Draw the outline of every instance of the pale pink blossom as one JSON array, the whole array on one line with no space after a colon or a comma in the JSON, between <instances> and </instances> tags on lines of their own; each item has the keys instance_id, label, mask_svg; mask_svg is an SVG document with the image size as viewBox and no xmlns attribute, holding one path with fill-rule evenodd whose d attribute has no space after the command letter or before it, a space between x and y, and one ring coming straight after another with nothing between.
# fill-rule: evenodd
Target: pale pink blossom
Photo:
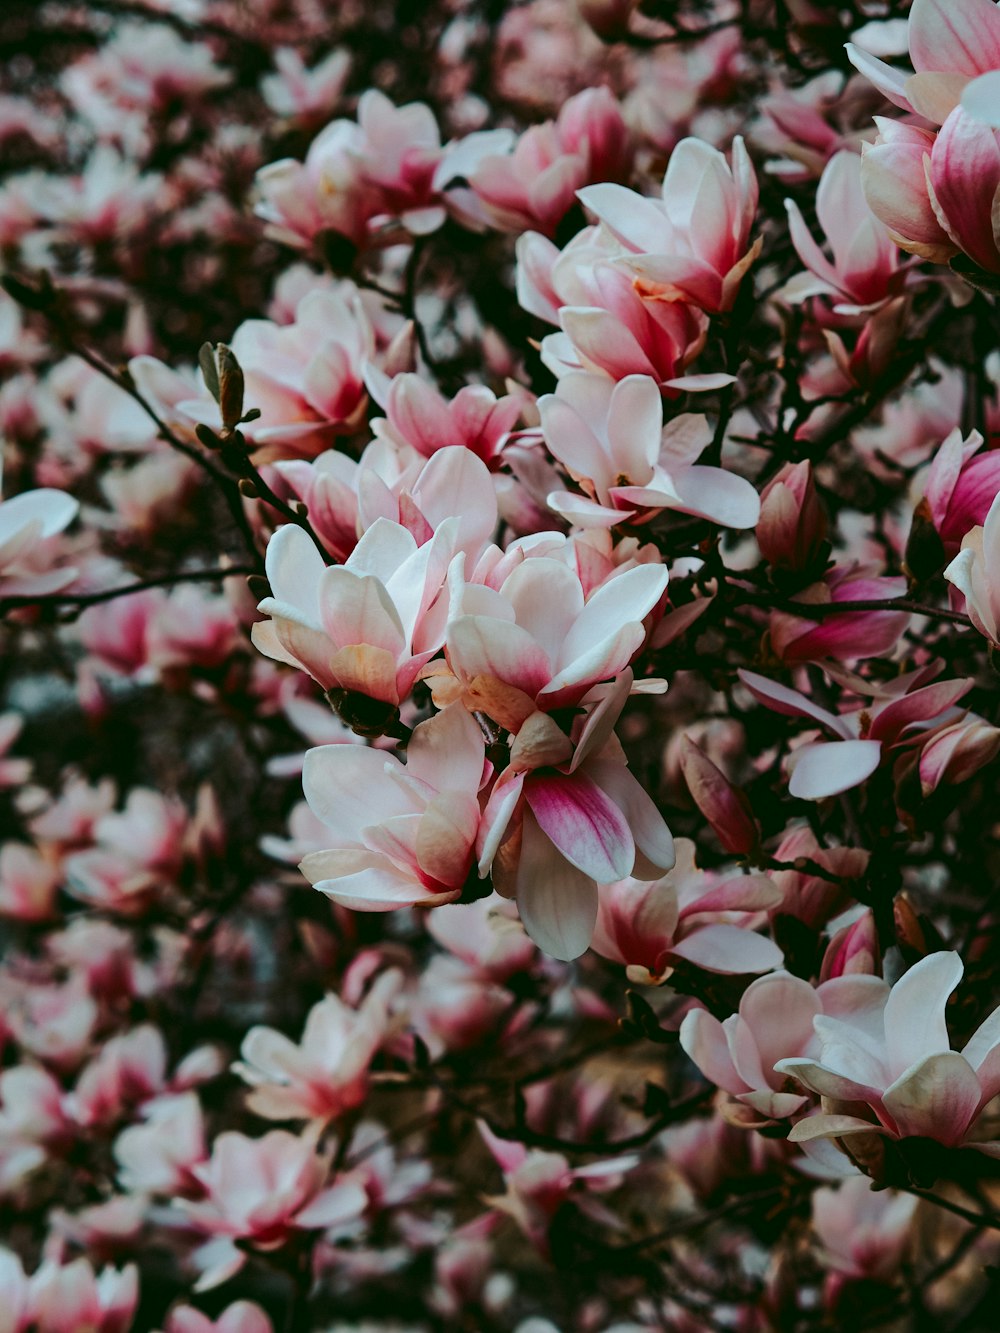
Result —
<instances>
[{"instance_id":1,"label":"pale pink blossom","mask_svg":"<svg viewBox=\"0 0 1000 1333\"><path fill-rule=\"evenodd\" d=\"M812 1228L822 1249L823 1257L839 1279L891 1281L897 1272L909 1239L915 1210L919 1201L915 1196L891 1190L877 1190L865 1175L847 1177L837 1188L823 1186L812 1193Z\"/></svg>"},{"instance_id":2,"label":"pale pink blossom","mask_svg":"<svg viewBox=\"0 0 1000 1333\"><path fill-rule=\"evenodd\" d=\"M709 391L733 383L733 376L724 373L688 374L688 369L705 345L709 320L702 310L684 300L644 300L636 290L632 275L615 263L625 251L609 233L602 236L595 227L583 230L561 253L540 233L526 232L517 241L519 302L527 311L561 327L562 332L547 335L542 342L542 359L557 377L578 369L601 371L617 380L632 375L650 375L669 397L683 391Z\"/></svg>"},{"instance_id":3,"label":"pale pink blossom","mask_svg":"<svg viewBox=\"0 0 1000 1333\"><path fill-rule=\"evenodd\" d=\"M390 1022L389 1002L397 985L397 977L390 972L381 976L358 1009L353 1009L332 993L310 1009L299 1045L275 1029L259 1026L251 1028L241 1046L242 1059L233 1068L252 1088L246 1104L253 1113L272 1120L302 1119L327 1121L362 1104L368 1093L370 1064L388 1034Z\"/></svg>"},{"instance_id":4,"label":"pale pink blossom","mask_svg":"<svg viewBox=\"0 0 1000 1333\"><path fill-rule=\"evenodd\" d=\"M125 1333L131 1328L139 1298L138 1269L133 1263L119 1270L108 1267L96 1274L88 1259L82 1257L65 1265L54 1259L46 1259L29 1281L26 1311L28 1323L39 1333L75 1333L82 1328L100 1333Z\"/></svg>"},{"instance_id":5,"label":"pale pink blossom","mask_svg":"<svg viewBox=\"0 0 1000 1333\"><path fill-rule=\"evenodd\" d=\"M879 132L874 144L862 148L861 180L866 200L871 210L887 229L890 238L903 250L933 262L946 262L958 249L946 231L932 203L927 184L927 168L936 137L932 132L919 126L883 117L875 117Z\"/></svg>"},{"instance_id":6,"label":"pale pink blossom","mask_svg":"<svg viewBox=\"0 0 1000 1333\"><path fill-rule=\"evenodd\" d=\"M340 98L350 71L351 57L344 48L334 48L310 70L294 47L285 46L277 49L273 56L276 72L261 78L261 92L268 106L274 113L308 125L329 114Z\"/></svg>"},{"instance_id":7,"label":"pale pink blossom","mask_svg":"<svg viewBox=\"0 0 1000 1333\"><path fill-rule=\"evenodd\" d=\"M1000 130L984 124L958 107L946 119L931 151L927 177L932 207L952 242L977 265L993 274L1000 274L1000 225L995 202L1000 185Z\"/></svg>"},{"instance_id":8,"label":"pale pink blossom","mask_svg":"<svg viewBox=\"0 0 1000 1333\"><path fill-rule=\"evenodd\" d=\"M836 737L833 741L811 741L797 747L788 763L791 770L789 793L805 800L819 800L857 786L900 750L921 744L932 727L956 720L956 704L971 687L969 678L929 683L936 671L923 669L897 677L886 685L865 684L865 690L874 702L855 711L834 715L795 690L741 668L739 678L757 700L778 713L811 720Z\"/></svg>"},{"instance_id":9,"label":"pale pink blossom","mask_svg":"<svg viewBox=\"0 0 1000 1333\"><path fill-rule=\"evenodd\" d=\"M193 1168L204 1162L208 1155L200 1099L194 1091L162 1095L146 1102L141 1109L142 1122L128 1126L114 1139L113 1149L122 1186L131 1191L172 1197L200 1193L200 1186L193 1174Z\"/></svg>"},{"instance_id":10,"label":"pale pink blossom","mask_svg":"<svg viewBox=\"0 0 1000 1333\"><path fill-rule=\"evenodd\" d=\"M55 914L56 902L62 875L59 865L28 844L11 841L0 846L0 915L22 921L39 922L52 919Z\"/></svg>"},{"instance_id":11,"label":"pale pink blossom","mask_svg":"<svg viewBox=\"0 0 1000 1333\"><path fill-rule=\"evenodd\" d=\"M956 952L938 952L921 959L893 986L870 979L879 989L879 1003L865 1015L818 1013L814 1021L817 1050L777 1061L776 1070L824 1098L823 1110L794 1125L789 1138L798 1143L825 1136L837 1138L876 1133L898 1139L916 1136L951 1146L977 1141L977 1122L981 1112L1000 1091L1000 1010L987 1017L959 1053L952 1050L945 1015L948 999L961 980L964 965Z\"/></svg>"},{"instance_id":12,"label":"pale pink blossom","mask_svg":"<svg viewBox=\"0 0 1000 1333\"><path fill-rule=\"evenodd\" d=\"M398 374L390 380L377 375L369 368L367 379L372 395L386 411L386 418L374 418L370 424L376 436L415 449L427 459L446 446L460 445L470 450L489 465L495 465L520 412L520 400L512 394L499 398L485 385L465 385L450 401L425 379L414 373Z\"/></svg>"},{"instance_id":13,"label":"pale pink blossom","mask_svg":"<svg viewBox=\"0 0 1000 1333\"><path fill-rule=\"evenodd\" d=\"M808 460L785 464L760 494L760 514L755 533L761 553L771 566L784 570L803 571L815 566L828 548L826 517L817 494L811 465Z\"/></svg>"},{"instance_id":14,"label":"pale pink blossom","mask_svg":"<svg viewBox=\"0 0 1000 1333\"><path fill-rule=\"evenodd\" d=\"M805 1057L819 1048L813 1019L824 1014L864 1024L879 1007L883 997L883 983L876 977L848 976L833 979L814 989L807 981L786 972L777 972L753 981L741 999L738 1012L722 1022L702 1008L689 1010L680 1028L681 1046L707 1079L727 1093L733 1101L726 1113L735 1123L753 1127L790 1117L805 1109L809 1101L776 1066L807 1065Z\"/></svg>"},{"instance_id":15,"label":"pale pink blossom","mask_svg":"<svg viewBox=\"0 0 1000 1333\"><path fill-rule=\"evenodd\" d=\"M551 508L578 527L608 527L625 521L646 522L664 509L687 513L735 528L753 527L759 515L759 499L750 482L721 468L699 465L697 460L713 437L705 417L685 414L663 425L662 401L656 382L647 375L630 375L618 381L589 372L573 371L561 377L555 393L537 400L542 432L548 449L577 482L584 494L557 490L548 497Z\"/></svg>"},{"instance_id":16,"label":"pale pink blossom","mask_svg":"<svg viewBox=\"0 0 1000 1333\"><path fill-rule=\"evenodd\" d=\"M731 166L719 150L697 138L684 138L672 151L663 181L661 200L650 200L614 183L595 184L579 191L580 199L625 250L617 263L633 276L638 294L649 302L688 302L710 313L731 309L742 280L759 253L761 241L751 244L750 234L756 215L758 195L757 178L741 137L733 139Z\"/></svg>"},{"instance_id":17,"label":"pale pink blossom","mask_svg":"<svg viewBox=\"0 0 1000 1333\"><path fill-rule=\"evenodd\" d=\"M378 519L366 532L343 565L329 568L304 532L295 525L284 525L269 541L265 565L272 593L257 608L271 618L253 625L252 642L264 655L306 671L326 690L337 689L395 706L407 697L421 669L443 644L447 611L446 598L441 597L453 551L458 519L444 521L430 539L420 546L408 530L388 519Z\"/></svg>"},{"instance_id":18,"label":"pale pink blossom","mask_svg":"<svg viewBox=\"0 0 1000 1333\"><path fill-rule=\"evenodd\" d=\"M0 790L18 787L29 780L32 769L32 761L26 757L10 756L9 751L16 743L23 727L24 718L15 712L0 713Z\"/></svg>"},{"instance_id":19,"label":"pale pink blossom","mask_svg":"<svg viewBox=\"0 0 1000 1333\"><path fill-rule=\"evenodd\" d=\"M646 639L644 620L662 599L667 587L668 571L660 564L641 564L617 570L587 597L578 571L550 555L530 556L514 567L497 589L466 583L452 609L446 637L446 655L451 672L466 689L484 696L481 706L497 721L514 732L534 709L545 711L578 704L593 686L616 677L626 669ZM499 717L486 696L491 691L507 697L504 715ZM496 690L496 684L512 687L516 694Z\"/></svg>"},{"instance_id":20,"label":"pale pink blossom","mask_svg":"<svg viewBox=\"0 0 1000 1333\"><path fill-rule=\"evenodd\" d=\"M180 1202L191 1224L207 1235L237 1241L264 1251L281 1248L294 1230L340 1227L357 1221L366 1206L368 1198L359 1183L347 1177L331 1178L331 1155L317 1149L318 1130L312 1129L298 1136L278 1128L256 1139L228 1130L215 1138L210 1159L192 1167L192 1173L204 1189L205 1198ZM233 1245L209 1248L207 1256L214 1264L200 1282L202 1286L229 1277L245 1263L246 1253Z\"/></svg>"},{"instance_id":21,"label":"pale pink blossom","mask_svg":"<svg viewBox=\"0 0 1000 1333\"><path fill-rule=\"evenodd\" d=\"M405 767L395 756L366 747L326 746L307 752L303 773L303 790L311 808L333 834L331 849L308 854L299 866L306 878L335 902L360 910L384 911L411 905L435 906L458 898L470 872L481 815L477 794L484 778L484 737L478 725L459 703L417 726L409 743Z\"/></svg>"},{"instance_id":22,"label":"pale pink blossom","mask_svg":"<svg viewBox=\"0 0 1000 1333\"><path fill-rule=\"evenodd\" d=\"M782 952L768 939L751 928L760 913L780 903L780 890L763 875L729 875L723 872L701 872L695 864L695 845L687 839L675 840L676 866L658 880L646 881L630 878L600 888L597 920L591 947L599 954L625 965L628 981L641 984L659 984L668 979L678 961L716 972L745 974L764 971L782 965Z\"/></svg>"},{"instance_id":23,"label":"pale pink blossom","mask_svg":"<svg viewBox=\"0 0 1000 1333\"><path fill-rule=\"evenodd\" d=\"M910 59L915 73L892 67L856 45L847 44L848 55L854 65L893 105L914 113L940 125L956 107L967 84L979 76L1000 68L1000 11L992 0L915 0L910 9L907 35Z\"/></svg>"},{"instance_id":24,"label":"pale pink blossom","mask_svg":"<svg viewBox=\"0 0 1000 1333\"><path fill-rule=\"evenodd\" d=\"M528 127L518 138L510 155L491 154L481 157L468 178L469 184L486 207L487 216L498 227L515 232L532 229L550 237L574 203L579 188L592 182L627 178L632 148L619 105L606 87L587 89L564 102L556 121Z\"/></svg>"},{"instance_id":25,"label":"pale pink blossom","mask_svg":"<svg viewBox=\"0 0 1000 1333\"><path fill-rule=\"evenodd\" d=\"M870 312L898 293L906 274L901 267L897 248L867 203L862 187L862 159L855 153L844 151L835 154L825 167L816 194L817 218L833 255L829 260L816 242L794 200L786 200L792 243L808 272L793 279L783 290L784 298L797 303L818 295L830 299L834 313L856 317Z\"/></svg>"},{"instance_id":26,"label":"pale pink blossom","mask_svg":"<svg viewBox=\"0 0 1000 1333\"><path fill-rule=\"evenodd\" d=\"M944 577L964 595L966 611L976 629L994 644L1000 643L1000 491L991 503L982 525L973 527L963 538L961 549L945 570Z\"/></svg>"},{"instance_id":27,"label":"pale pink blossom","mask_svg":"<svg viewBox=\"0 0 1000 1333\"><path fill-rule=\"evenodd\" d=\"M240 1300L230 1305L214 1320L191 1306L177 1306L172 1309L166 1323L164 1333L273 1333L273 1326L265 1311L255 1302Z\"/></svg>"},{"instance_id":28,"label":"pale pink blossom","mask_svg":"<svg viewBox=\"0 0 1000 1333\"><path fill-rule=\"evenodd\" d=\"M59 490L43 488L24 492L0 502L0 596L47 595L66 588L77 576L77 569L63 564L57 538L77 516L79 505L73 497Z\"/></svg>"}]
</instances>

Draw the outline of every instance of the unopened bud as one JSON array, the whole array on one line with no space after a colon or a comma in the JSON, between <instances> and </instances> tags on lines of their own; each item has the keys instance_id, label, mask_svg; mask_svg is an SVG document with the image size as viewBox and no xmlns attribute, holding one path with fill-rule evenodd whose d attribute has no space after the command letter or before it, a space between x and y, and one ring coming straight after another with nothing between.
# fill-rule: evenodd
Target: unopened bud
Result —
<instances>
[{"instance_id":1,"label":"unopened bud","mask_svg":"<svg viewBox=\"0 0 1000 1333\"><path fill-rule=\"evenodd\" d=\"M761 496L761 511L756 530L758 544L766 560L774 567L799 572L817 564L823 552L827 534L827 521L815 487L810 462L804 461L794 464L786 464L764 490Z\"/></svg>"},{"instance_id":2,"label":"unopened bud","mask_svg":"<svg viewBox=\"0 0 1000 1333\"><path fill-rule=\"evenodd\" d=\"M693 800L711 825L726 851L738 855L753 856L759 849L760 833L745 793L731 784L724 775L689 737L685 737L680 750L679 763Z\"/></svg>"}]
</instances>

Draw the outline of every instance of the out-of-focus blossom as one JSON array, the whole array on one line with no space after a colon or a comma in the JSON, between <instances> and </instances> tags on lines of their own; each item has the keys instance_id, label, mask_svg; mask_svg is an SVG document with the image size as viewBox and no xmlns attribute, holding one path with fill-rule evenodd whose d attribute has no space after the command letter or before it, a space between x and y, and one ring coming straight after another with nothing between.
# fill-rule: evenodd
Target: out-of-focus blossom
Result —
<instances>
[{"instance_id":1,"label":"out-of-focus blossom","mask_svg":"<svg viewBox=\"0 0 1000 1333\"><path fill-rule=\"evenodd\" d=\"M362 1186L348 1178L331 1178L329 1154L323 1156L317 1149L318 1134L314 1129L298 1136L283 1130L273 1130L256 1140L231 1130L217 1136L209 1160L192 1168L192 1173L204 1188L204 1199L181 1201L189 1221L203 1233L265 1251L280 1248L295 1229L330 1228L356 1222L368 1202ZM240 1270L246 1258L245 1250L232 1245L206 1247L211 1266L201 1279L202 1287L219 1283Z\"/></svg>"},{"instance_id":2,"label":"out-of-focus blossom","mask_svg":"<svg viewBox=\"0 0 1000 1333\"><path fill-rule=\"evenodd\" d=\"M162 1095L147 1102L141 1109L143 1123L127 1126L115 1139L113 1148L123 1186L131 1191L173 1197L200 1192L200 1186L193 1174L193 1168L207 1159L206 1140L200 1101L195 1092Z\"/></svg>"},{"instance_id":3,"label":"out-of-focus blossom","mask_svg":"<svg viewBox=\"0 0 1000 1333\"><path fill-rule=\"evenodd\" d=\"M241 1046L242 1061L234 1068L253 1088L246 1101L250 1110L270 1120L303 1119L326 1121L362 1104L368 1092L369 1064L387 1035L389 1020L388 1003L397 984L392 972L382 976L357 1011L331 993L310 1010L299 1046L274 1029L256 1026L249 1031Z\"/></svg>"},{"instance_id":4,"label":"out-of-focus blossom","mask_svg":"<svg viewBox=\"0 0 1000 1333\"><path fill-rule=\"evenodd\" d=\"M59 885L62 877L60 867L28 844L17 842L6 842L0 848L0 915L23 921L45 921L53 917Z\"/></svg>"},{"instance_id":5,"label":"out-of-focus blossom","mask_svg":"<svg viewBox=\"0 0 1000 1333\"><path fill-rule=\"evenodd\" d=\"M726 851L732 854L754 857L760 846L760 830L745 794L736 788L695 742L688 737L684 737L679 757L680 766L692 798L713 829Z\"/></svg>"},{"instance_id":6,"label":"out-of-focus blossom","mask_svg":"<svg viewBox=\"0 0 1000 1333\"><path fill-rule=\"evenodd\" d=\"M330 113L342 94L350 69L351 57L343 47L332 50L310 70L294 47L280 47L274 54L275 73L264 76L261 81L262 95L273 112L307 125L313 124Z\"/></svg>"},{"instance_id":7,"label":"out-of-focus blossom","mask_svg":"<svg viewBox=\"0 0 1000 1333\"><path fill-rule=\"evenodd\" d=\"M963 976L963 965L957 952L938 952L921 959L892 987L875 979L879 1002L868 1015L828 1014L814 1018L817 1054L780 1059L775 1068L824 1098L823 1110L800 1121L790 1132L791 1141L804 1142L823 1136L839 1138L876 1133L895 1138L929 1138L950 1147L977 1140L976 1123L982 1110L1000 1092L1000 1025L997 1012L987 1017L960 1052L952 1051L945 1016L947 1001Z\"/></svg>"},{"instance_id":8,"label":"out-of-focus blossom","mask_svg":"<svg viewBox=\"0 0 1000 1333\"><path fill-rule=\"evenodd\" d=\"M925 478L923 498L926 502L928 515L944 547L945 553L953 558L957 554L963 538L971 529L984 523L989 509L1000 490L1000 450L980 450L984 439L978 431L972 431L963 439L961 430L956 427L943 442L934 456Z\"/></svg>"},{"instance_id":9,"label":"out-of-focus blossom","mask_svg":"<svg viewBox=\"0 0 1000 1333\"><path fill-rule=\"evenodd\" d=\"M915 1196L891 1190L877 1191L865 1175L848 1176L837 1188L821 1187L812 1194L812 1228L822 1248L823 1256L834 1271L837 1286L845 1280L889 1281L895 1276L909 1240L914 1213L919 1201Z\"/></svg>"},{"instance_id":10,"label":"out-of-focus blossom","mask_svg":"<svg viewBox=\"0 0 1000 1333\"><path fill-rule=\"evenodd\" d=\"M174 1308L168 1317L164 1333L273 1333L273 1326L265 1311L255 1302L240 1300L230 1305L214 1320L190 1306L179 1306Z\"/></svg>"},{"instance_id":11,"label":"out-of-focus blossom","mask_svg":"<svg viewBox=\"0 0 1000 1333\"><path fill-rule=\"evenodd\" d=\"M489 154L482 157L468 178L469 184L486 207L488 218L501 228L519 232L530 228L551 237L574 202L578 190L590 182L627 179L631 156L630 138L618 104L607 88L591 88L569 99L563 106L556 121L529 127L518 139L510 155Z\"/></svg>"},{"instance_id":12,"label":"out-of-focus blossom","mask_svg":"<svg viewBox=\"0 0 1000 1333\"><path fill-rule=\"evenodd\" d=\"M607 527L626 521L647 522L663 509L687 513L735 528L752 527L759 516L759 500L751 483L718 467L699 465L696 461L713 437L705 417L684 414L663 426L661 396L649 375L630 375L616 382L607 376L575 370L562 377L555 393L538 400L543 436L550 451L580 485L583 495L559 490L548 497L553 509L579 527Z\"/></svg>"}]
</instances>

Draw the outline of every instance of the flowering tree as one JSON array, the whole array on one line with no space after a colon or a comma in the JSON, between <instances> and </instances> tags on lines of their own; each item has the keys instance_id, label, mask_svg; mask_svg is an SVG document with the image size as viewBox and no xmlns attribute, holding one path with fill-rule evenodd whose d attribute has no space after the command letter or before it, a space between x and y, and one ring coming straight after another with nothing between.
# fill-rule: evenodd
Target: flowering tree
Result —
<instances>
[{"instance_id":1,"label":"flowering tree","mask_svg":"<svg viewBox=\"0 0 1000 1333\"><path fill-rule=\"evenodd\" d=\"M257 1L10 2L0 19L6 90L0 98L0 432L2 436L0 734L0 1331L250 1333L314 1328L549 1331L994 1328L1000 1253L1000 1033L997 778L1000 743L1000 8L990 0L601 0Z\"/></svg>"}]
</instances>

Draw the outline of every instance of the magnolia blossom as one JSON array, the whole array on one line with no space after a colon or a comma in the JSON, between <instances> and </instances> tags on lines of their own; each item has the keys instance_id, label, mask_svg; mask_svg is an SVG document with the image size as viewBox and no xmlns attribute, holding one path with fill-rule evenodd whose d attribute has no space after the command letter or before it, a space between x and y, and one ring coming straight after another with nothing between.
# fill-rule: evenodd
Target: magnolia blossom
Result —
<instances>
[{"instance_id":1,"label":"magnolia blossom","mask_svg":"<svg viewBox=\"0 0 1000 1333\"><path fill-rule=\"evenodd\" d=\"M231 1243L237 1239L263 1251L281 1248L293 1230L340 1227L355 1222L368 1202L362 1186L348 1177L330 1178L330 1155L317 1152L318 1127L299 1136L276 1129L255 1140L232 1130L217 1136L209 1160L192 1168L192 1173L204 1189L204 1198L181 1201L186 1217L199 1231L229 1243L206 1247L206 1258L211 1266L201 1280L201 1286L214 1285L238 1271L246 1260L245 1252Z\"/></svg>"},{"instance_id":2,"label":"magnolia blossom","mask_svg":"<svg viewBox=\"0 0 1000 1333\"><path fill-rule=\"evenodd\" d=\"M483 812L476 845L480 877L490 871L494 887L505 897L515 898L527 934L546 952L565 961L581 955L589 945L597 919L600 885L612 884L629 876L655 880L674 865L673 840L659 810L630 771L612 727L632 686L631 672L625 671L584 716L577 718L569 738L546 713L537 712L525 721L511 744L510 762L494 785Z\"/></svg>"},{"instance_id":3,"label":"magnolia blossom","mask_svg":"<svg viewBox=\"0 0 1000 1333\"><path fill-rule=\"evenodd\" d=\"M308 880L337 903L360 910L385 911L408 905L435 906L458 898L470 871L481 814L477 795L484 778L485 739L476 721L457 703L416 727L407 747L407 762L404 766L395 756L365 747L328 745L306 752L302 788L312 811L334 835L331 849L307 854L299 867Z\"/></svg>"},{"instance_id":4,"label":"magnolia blossom","mask_svg":"<svg viewBox=\"0 0 1000 1333\"><path fill-rule=\"evenodd\" d=\"M556 121L530 127L518 138L510 154L489 153L481 157L467 181L486 209L487 216L495 225L517 232L532 228L550 237L573 204L579 188L589 182L624 178L629 169L631 155L628 131L619 106L607 87L589 88L564 102Z\"/></svg>"},{"instance_id":5,"label":"magnolia blossom","mask_svg":"<svg viewBox=\"0 0 1000 1333\"><path fill-rule=\"evenodd\" d=\"M470 707L481 708L507 729L516 731L536 709L545 712L578 704L594 685L611 680L626 668L646 638L643 621L664 595L669 575L661 564L640 564L616 571L586 598L580 574L549 555L525 557L496 589L469 583L462 587L447 628L446 651L449 669L465 689Z\"/></svg>"},{"instance_id":6,"label":"magnolia blossom","mask_svg":"<svg viewBox=\"0 0 1000 1333\"><path fill-rule=\"evenodd\" d=\"M907 35L910 57L915 73L895 68L851 43L847 47L848 55L855 67L872 82L891 103L940 125L955 108L969 82L1000 68L1000 11L992 0L915 0L909 11Z\"/></svg>"},{"instance_id":7,"label":"magnolia blossom","mask_svg":"<svg viewBox=\"0 0 1000 1333\"><path fill-rule=\"evenodd\" d=\"M217 1319L213 1320L192 1306L178 1306L171 1310L164 1333L273 1333L273 1325L264 1310L254 1302L239 1300L228 1306Z\"/></svg>"},{"instance_id":8,"label":"magnolia blossom","mask_svg":"<svg viewBox=\"0 0 1000 1333\"><path fill-rule=\"evenodd\" d=\"M575 370L562 377L555 393L537 401L546 446L579 484L584 494L561 491L549 495L549 506L579 527L607 527L630 520L646 522L662 509L676 510L735 528L753 527L759 515L759 500L751 483L720 468L698 465L696 461L713 437L705 417L684 414L663 425L661 396L654 380L646 375L630 375L616 382L611 377Z\"/></svg>"},{"instance_id":9,"label":"magnolia blossom","mask_svg":"<svg viewBox=\"0 0 1000 1333\"><path fill-rule=\"evenodd\" d=\"M445 598L439 598L453 552L458 519L446 520L423 546L403 527L387 519L377 519L342 566L328 567L305 533L293 524L279 528L267 546L266 570L272 593L257 608L271 619L253 625L252 642L264 655L306 671L326 690L336 689L361 695L394 707L407 697L420 671L443 643L447 610Z\"/></svg>"},{"instance_id":10,"label":"magnolia blossom","mask_svg":"<svg viewBox=\"0 0 1000 1333\"><path fill-rule=\"evenodd\" d=\"M856 1022L860 1031L883 998L883 982L872 976L845 976L833 979L814 989L808 982L784 972L776 972L752 982L741 999L738 1012L721 1022L702 1008L689 1010L680 1028L681 1046L707 1079L728 1093L735 1103L726 1110L733 1122L750 1128L790 1117L807 1107L808 1097L793 1090L782 1071L790 1065L809 1064L806 1059L786 1059L790 1052L803 1057L815 1050L817 1042L814 1021L821 1014Z\"/></svg>"},{"instance_id":11,"label":"magnolia blossom","mask_svg":"<svg viewBox=\"0 0 1000 1333\"><path fill-rule=\"evenodd\" d=\"M75 1333L83 1328L98 1333L127 1333L132 1326L139 1299L138 1270L132 1263L120 1270L108 1267L96 1274L88 1259L81 1257L65 1265L55 1258L45 1259L30 1279L26 1277L20 1260L11 1250L0 1250L0 1290L2 1294L4 1327L15 1333L31 1328L37 1333Z\"/></svg>"},{"instance_id":12,"label":"magnolia blossom","mask_svg":"<svg viewBox=\"0 0 1000 1333\"><path fill-rule=\"evenodd\" d=\"M700 871L695 864L695 845L687 839L675 840L676 865L671 872L652 882L630 878L600 888L598 912L592 947L598 954L626 965L626 977L633 983L658 984L667 979L677 962L686 962L708 971L739 974L762 972L781 965L782 953L772 941L750 928L757 915L781 902L781 891L763 875L727 875Z\"/></svg>"},{"instance_id":13,"label":"magnolia blossom","mask_svg":"<svg viewBox=\"0 0 1000 1333\"><path fill-rule=\"evenodd\" d=\"M749 671L739 670L739 678L757 699L778 713L812 720L834 735L838 740L810 742L796 748L789 762L791 773L789 788L791 795L812 801L840 793L866 780L895 749L920 745L933 725L954 721L954 705L973 686L970 679L926 683L936 672L922 669L897 678L885 686L864 686L876 701L860 711L834 715L796 691Z\"/></svg>"},{"instance_id":14,"label":"magnolia blossom","mask_svg":"<svg viewBox=\"0 0 1000 1333\"><path fill-rule=\"evenodd\" d=\"M619 264L633 274L638 292L646 301L687 301L710 313L731 309L741 281L759 253L762 242L749 243L759 193L755 174L741 137L735 137L732 148L732 167L719 150L696 138L684 138L672 151L662 185L662 200L648 200L622 186L609 183L593 185L578 192L582 202L625 249Z\"/></svg>"},{"instance_id":15,"label":"magnolia blossom","mask_svg":"<svg viewBox=\"0 0 1000 1333\"><path fill-rule=\"evenodd\" d=\"M945 570L943 576L964 595L967 613L976 629L994 644L1000 643L1000 491L991 504L982 525L974 527L963 537L961 549Z\"/></svg>"},{"instance_id":16,"label":"magnolia blossom","mask_svg":"<svg viewBox=\"0 0 1000 1333\"><path fill-rule=\"evenodd\" d=\"M840 1279L888 1281L894 1277L910 1237L913 1217L919 1202L916 1196L891 1190L877 1190L865 1175L847 1177L839 1186L818 1188L812 1195L812 1227L826 1260Z\"/></svg>"},{"instance_id":17,"label":"magnolia blossom","mask_svg":"<svg viewBox=\"0 0 1000 1333\"><path fill-rule=\"evenodd\" d=\"M774 1068L824 1098L823 1110L798 1122L788 1135L793 1142L806 1142L819 1137L845 1138L862 1133L879 1133L893 1138L922 1137L950 1146L977 1141L977 1119L1000 1090L1000 1009L987 1017L959 1053L952 1050L944 1012L949 998L961 980L964 965L956 952L938 952L921 959L892 987L875 979L867 979L878 988L878 1003L863 1015L818 1013L814 1020L817 1053L779 1059ZM1000 1145L984 1144L983 1150L1000 1156Z\"/></svg>"},{"instance_id":18,"label":"magnolia blossom","mask_svg":"<svg viewBox=\"0 0 1000 1333\"><path fill-rule=\"evenodd\" d=\"M805 460L794 464L785 464L760 493L760 514L755 533L762 556L775 568L798 571L817 565L826 546L827 528L826 518L818 497L810 462Z\"/></svg>"},{"instance_id":19,"label":"magnolia blossom","mask_svg":"<svg viewBox=\"0 0 1000 1333\"><path fill-rule=\"evenodd\" d=\"M733 376L723 373L686 373L707 340L708 321L704 311L682 299L645 301L636 289L633 275L618 264L624 250L610 234L591 227L583 231L560 252L541 234L526 232L517 241L517 284L519 301L527 311L561 327L562 332L548 335L542 341L542 360L559 377L572 370L600 371L618 380L634 374L652 376L667 396L676 397L679 392L716 390L733 382Z\"/></svg>"},{"instance_id":20,"label":"magnolia blossom","mask_svg":"<svg viewBox=\"0 0 1000 1333\"><path fill-rule=\"evenodd\" d=\"M521 410L520 400L513 394L499 398L485 385L464 385L450 401L425 379L414 373L397 374L391 380L369 368L366 376L371 394L386 411L386 418L373 418L371 425L375 435L403 447L409 447L428 458L446 446L459 445L471 451L489 465L495 465Z\"/></svg>"},{"instance_id":21,"label":"magnolia blossom","mask_svg":"<svg viewBox=\"0 0 1000 1333\"><path fill-rule=\"evenodd\" d=\"M60 553L54 539L76 518L80 506L73 497L59 490L45 488L24 492L0 502L0 596L47 595L67 587L77 576L77 568L58 565Z\"/></svg>"},{"instance_id":22,"label":"magnolia blossom","mask_svg":"<svg viewBox=\"0 0 1000 1333\"><path fill-rule=\"evenodd\" d=\"M240 1047L243 1060L233 1067L253 1089L247 1099L248 1108L267 1119L329 1119L362 1104L368 1092L368 1067L390 1029L388 1003L397 984L397 976L387 972L380 978L357 1011L331 993L309 1011L300 1046L273 1029L261 1026L251 1028Z\"/></svg>"},{"instance_id":23,"label":"magnolia blossom","mask_svg":"<svg viewBox=\"0 0 1000 1333\"><path fill-rule=\"evenodd\" d=\"M832 249L832 261L827 258L816 243L793 199L786 200L791 235L796 251L809 272L792 280L782 291L786 299L798 302L817 295L831 298L835 314L860 315L869 312L897 293L903 280L897 248L869 207L862 188L861 160L856 153L844 151L834 155L824 169L816 194L817 219Z\"/></svg>"}]
</instances>

